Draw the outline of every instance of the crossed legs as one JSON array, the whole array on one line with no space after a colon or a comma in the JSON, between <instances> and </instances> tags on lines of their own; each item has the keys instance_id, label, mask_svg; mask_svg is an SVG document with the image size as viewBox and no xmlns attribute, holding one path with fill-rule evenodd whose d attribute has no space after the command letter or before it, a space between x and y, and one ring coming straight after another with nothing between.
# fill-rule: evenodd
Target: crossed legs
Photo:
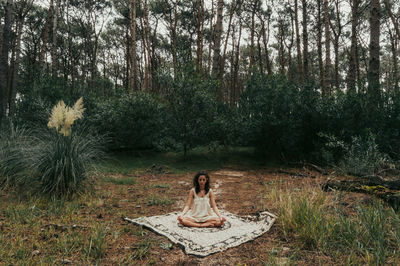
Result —
<instances>
[{"instance_id":1,"label":"crossed legs","mask_svg":"<svg viewBox=\"0 0 400 266\"><path fill-rule=\"evenodd\" d=\"M222 218L222 222L220 219L216 218L212 218L208 220L205 222L199 223L201 222L197 222L193 219L187 217L181 218L183 217L178 217L178 221L183 225L190 227L219 227L223 225L223 224L226 220L223 216Z\"/></svg>"}]
</instances>

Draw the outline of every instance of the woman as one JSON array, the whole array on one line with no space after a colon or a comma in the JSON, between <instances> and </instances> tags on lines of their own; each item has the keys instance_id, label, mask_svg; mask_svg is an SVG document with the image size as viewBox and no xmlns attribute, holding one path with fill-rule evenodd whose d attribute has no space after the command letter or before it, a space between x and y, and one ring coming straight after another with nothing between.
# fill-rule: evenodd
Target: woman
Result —
<instances>
[{"instance_id":1,"label":"woman","mask_svg":"<svg viewBox=\"0 0 400 266\"><path fill-rule=\"evenodd\" d=\"M177 217L178 221L183 225L191 227L218 227L223 225L226 220L219 212L215 202L215 197L213 192L210 188L210 179L207 172L201 171L196 174L193 180L194 186L190 191L188 196L187 201L182 214Z\"/></svg>"}]
</instances>

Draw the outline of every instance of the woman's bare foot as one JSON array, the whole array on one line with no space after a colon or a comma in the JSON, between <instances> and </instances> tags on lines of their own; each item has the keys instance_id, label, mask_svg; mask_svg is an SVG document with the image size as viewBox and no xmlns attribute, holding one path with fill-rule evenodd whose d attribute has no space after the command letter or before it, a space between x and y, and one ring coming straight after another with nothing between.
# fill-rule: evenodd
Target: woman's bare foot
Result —
<instances>
[{"instance_id":1,"label":"woman's bare foot","mask_svg":"<svg viewBox=\"0 0 400 266\"><path fill-rule=\"evenodd\" d=\"M214 227L214 223L210 222L204 222L206 223L202 223L201 222L200 227L205 228L210 227Z\"/></svg>"},{"instance_id":2,"label":"woman's bare foot","mask_svg":"<svg viewBox=\"0 0 400 266\"><path fill-rule=\"evenodd\" d=\"M178 215L177 220L182 224L183 219L180 215L179 217Z\"/></svg>"}]
</instances>

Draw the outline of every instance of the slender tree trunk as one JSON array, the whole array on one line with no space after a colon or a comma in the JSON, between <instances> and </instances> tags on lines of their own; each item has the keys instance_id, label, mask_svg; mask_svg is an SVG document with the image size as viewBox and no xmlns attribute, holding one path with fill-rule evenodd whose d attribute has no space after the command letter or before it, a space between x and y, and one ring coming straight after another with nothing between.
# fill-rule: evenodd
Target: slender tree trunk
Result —
<instances>
[{"instance_id":1,"label":"slender tree trunk","mask_svg":"<svg viewBox=\"0 0 400 266\"><path fill-rule=\"evenodd\" d=\"M221 50L220 52L221 44L222 31L223 9L223 0L218 0L217 9L217 19L215 27L214 38L214 47L213 68L213 76L215 77L219 77L220 73L224 69L221 69ZM222 85L223 84L219 84L218 87L218 100L221 101L223 100Z\"/></svg>"},{"instance_id":2,"label":"slender tree trunk","mask_svg":"<svg viewBox=\"0 0 400 266\"><path fill-rule=\"evenodd\" d=\"M270 26L269 28L270 17L268 17L268 21L267 30L265 28L265 23L263 19L261 23L262 27L263 41L265 53L266 66L268 75L272 75L272 68L270 59L269 54L268 46L269 38ZM268 36L267 38L266 31L268 32Z\"/></svg>"},{"instance_id":3,"label":"slender tree trunk","mask_svg":"<svg viewBox=\"0 0 400 266\"><path fill-rule=\"evenodd\" d=\"M234 80L235 54L236 50L235 49L235 42L236 44L235 37L236 34L235 25L232 25L232 32L231 36L232 44L232 48L230 56L230 83L228 89L229 87L229 95L230 105L233 106L234 106L234 97L233 99L234 91Z\"/></svg>"},{"instance_id":4,"label":"slender tree trunk","mask_svg":"<svg viewBox=\"0 0 400 266\"><path fill-rule=\"evenodd\" d=\"M129 57L130 61L129 78L129 91L133 91L137 90L137 75L136 54L136 0L131 0L130 7L130 44Z\"/></svg>"},{"instance_id":5,"label":"slender tree trunk","mask_svg":"<svg viewBox=\"0 0 400 266\"><path fill-rule=\"evenodd\" d=\"M150 74L151 55L150 46L151 48L150 39L149 18L148 9L148 5L147 0L143 0L144 6L144 24L145 22L144 28L145 38L144 43L145 51L144 55L146 59L145 61L144 72L144 77L143 88L144 90L149 92L151 91Z\"/></svg>"},{"instance_id":6,"label":"slender tree trunk","mask_svg":"<svg viewBox=\"0 0 400 266\"><path fill-rule=\"evenodd\" d=\"M325 85L325 95L330 95L331 93L331 65L330 50L331 42L330 33L329 22L330 20L329 15L329 11L328 0L324 0L324 16L325 36L325 73L324 71L325 79L324 77Z\"/></svg>"},{"instance_id":7,"label":"slender tree trunk","mask_svg":"<svg viewBox=\"0 0 400 266\"><path fill-rule=\"evenodd\" d=\"M347 78L348 89L351 90L355 90L356 88L357 63L357 34L358 16L358 12L359 0L352 0L351 10L352 14L352 18L351 37L351 46L350 50L349 67Z\"/></svg>"},{"instance_id":8,"label":"slender tree trunk","mask_svg":"<svg viewBox=\"0 0 400 266\"><path fill-rule=\"evenodd\" d=\"M298 75L297 73L298 80L301 84L303 81L303 70L302 66L301 47L300 36L299 31L298 12L298 0L295 0L295 11L294 9L295 15L295 23L296 39L297 57L297 69Z\"/></svg>"},{"instance_id":9,"label":"slender tree trunk","mask_svg":"<svg viewBox=\"0 0 400 266\"><path fill-rule=\"evenodd\" d=\"M334 35L334 44L335 62L335 84L336 90L340 90L339 73L339 40L342 32L341 17L340 19L339 1L341 0L335 0L336 16L338 27L337 31L335 31L334 27L330 21L332 31Z\"/></svg>"},{"instance_id":10,"label":"slender tree trunk","mask_svg":"<svg viewBox=\"0 0 400 266\"><path fill-rule=\"evenodd\" d=\"M378 106L380 101L380 80L379 82L380 74L380 59L379 55L380 47L379 40L380 42L380 19L381 13L379 0L371 0L370 25L370 33L369 56L368 79L368 93L370 97L371 102L374 106Z\"/></svg>"},{"instance_id":11,"label":"slender tree trunk","mask_svg":"<svg viewBox=\"0 0 400 266\"><path fill-rule=\"evenodd\" d=\"M204 0L197 0L198 15L197 18L197 51L196 60L197 72L202 75L202 71L203 65L202 67L203 57L203 47L204 27Z\"/></svg>"},{"instance_id":12,"label":"slender tree trunk","mask_svg":"<svg viewBox=\"0 0 400 266\"><path fill-rule=\"evenodd\" d=\"M322 30L321 11L321 1L323 0L317 0L317 32L318 30L317 37L317 43L318 55L319 75L320 81L320 85L322 89L322 94L325 95L326 93L326 89L325 78L323 68L324 70L322 55L322 34L323 36Z\"/></svg>"},{"instance_id":13,"label":"slender tree trunk","mask_svg":"<svg viewBox=\"0 0 400 266\"><path fill-rule=\"evenodd\" d=\"M1 57L2 52L3 38L3 24L1 23L1 19L0 21L0 59Z\"/></svg>"},{"instance_id":14,"label":"slender tree trunk","mask_svg":"<svg viewBox=\"0 0 400 266\"><path fill-rule=\"evenodd\" d=\"M12 116L15 112L15 105L17 89L17 86L19 78L18 73L20 60L21 44L21 37L23 30L24 17L21 16L18 22L16 29L16 38L15 42L13 63L12 72L12 76L10 84L10 89L8 102L9 108L9 116Z\"/></svg>"},{"instance_id":15,"label":"slender tree trunk","mask_svg":"<svg viewBox=\"0 0 400 266\"><path fill-rule=\"evenodd\" d=\"M209 41L208 54L207 70L207 74L210 75L211 71L211 67L212 49L212 40L213 38L211 37ZM215 1L211 0L211 13L209 27L210 27L209 32L210 30L210 36L215 36L214 35L214 32L215 30L213 26L214 10L214 2Z\"/></svg>"},{"instance_id":16,"label":"slender tree trunk","mask_svg":"<svg viewBox=\"0 0 400 266\"><path fill-rule=\"evenodd\" d=\"M228 40L229 37L232 24L232 21L235 10L236 10L237 3L235 0L235 3L231 10L229 18L228 27L225 40L223 52L221 60L221 67L222 71L219 72L219 78L220 84L223 84L223 75L225 67L225 63L226 55Z\"/></svg>"},{"instance_id":17,"label":"slender tree trunk","mask_svg":"<svg viewBox=\"0 0 400 266\"><path fill-rule=\"evenodd\" d=\"M278 52L279 64L279 71L280 75L284 75L285 73L285 67L284 48L284 30L283 21L281 20L280 19L278 23L279 31L279 40L278 38L279 46Z\"/></svg>"},{"instance_id":18,"label":"slender tree trunk","mask_svg":"<svg viewBox=\"0 0 400 266\"><path fill-rule=\"evenodd\" d=\"M262 57L263 59L262 54L261 41L260 40L262 36L262 34L260 31L257 38L258 57L260 72L260 73L264 73L264 72L263 62Z\"/></svg>"},{"instance_id":19,"label":"slender tree trunk","mask_svg":"<svg viewBox=\"0 0 400 266\"><path fill-rule=\"evenodd\" d=\"M397 35L397 38L400 39L400 33L399 24L396 20L394 15L390 7L389 2L388 0L384 0L385 8L386 9L393 24Z\"/></svg>"},{"instance_id":20,"label":"slender tree trunk","mask_svg":"<svg viewBox=\"0 0 400 266\"><path fill-rule=\"evenodd\" d=\"M303 67L303 69L304 77L305 81L309 80L309 64L308 45L308 40L307 21L307 5L306 0L302 0L303 21Z\"/></svg>"},{"instance_id":21,"label":"slender tree trunk","mask_svg":"<svg viewBox=\"0 0 400 266\"><path fill-rule=\"evenodd\" d=\"M240 49L241 37L242 29L242 25L241 18L239 18L239 35L238 42L236 47L235 56L234 77L233 96L233 102L236 103L238 96L239 71L239 65Z\"/></svg>"},{"instance_id":22,"label":"slender tree trunk","mask_svg":"<svg viewBox=\"0 0 400 266\"><path fill-rule=\"evenodd\" d=\"M50 0L50 3L47 15L46 21L43 32L42 44L40 49L39 60L39 70L42 74L43 63L44 65L44 59L46 51L46 47L47 47L49 33L50 29L51 19L53 8L53 0Z\"/></svg>"},{"instance_id":23,"label":"slender tree trunk","mask_svg":"<svg viewBox=\"0 0 400 266\"><path fill-rule=\"evenodd\" d=\"M393 76L394 90L396 94L399 92L399 79L398 62L397 58L398 44L398 39L394 36L389 28L389 34L391 45L392 56L393 66Z\"/></svg>"},{"instance_id":24,"label":"slender tree trunk","mask_svg":"<svg viewBox=\"0 0 400 266\"><path fill-rule=\"evenodd\" d=\"M59 9L61 0L57 0L53 16L53 20L52 37L51 57L52 59L52 73L53 77L55 77L57 73L57 59L56 55L57 47L57 22Z\"/></svg>"},{"instance_id":25,"label":"slender tree trunk","mask_svg":"<svg viewBox=\"0 0 400 266\"><path fill-rule=\"evenodd\" d=\"M2 52L0 62L0 126L2 121L6 114L8 94L8 90L7 85L9 67L8 60L9 50L10 46L11 32L11 25L12 21L13 5L14 5L13 0L7 0L5 11L5 15L3 31L3 37Z\"/></svg>"},{"instance_id":26,"label":"slender tree trunk","mask_svg":"<svg viewBox=\"0 0 400 266\"><path fill-rule=\"evenodd\" d=\"M249 62L249 66L248 73L250 76L253 67L254 61L254 44L255 26L256 1L254 1L253 4L253 6L251 18L250 39L250 49Z\"/></svg>"}]
</instances>

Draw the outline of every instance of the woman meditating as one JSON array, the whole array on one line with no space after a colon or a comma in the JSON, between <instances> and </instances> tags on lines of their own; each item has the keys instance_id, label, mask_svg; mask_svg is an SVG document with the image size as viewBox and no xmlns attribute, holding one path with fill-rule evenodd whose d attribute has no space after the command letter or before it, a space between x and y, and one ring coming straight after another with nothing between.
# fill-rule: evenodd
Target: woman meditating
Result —
<instances>
[{"instance_id":1,"label":"woman meditating","mask_svg":"<svg viewBox=\"0 0 400 266\"><path fill-rule=\"evenodd\" d=\"M178 221L183 225L191 227L217 227L222 226L226 219L220 214L216 205L213 191L210 188L210 179L207 172L201 171L196 174L193 180L194 186L190 191L187 201L182 214L177 217Z\"/></svg>"}]
</instances>

